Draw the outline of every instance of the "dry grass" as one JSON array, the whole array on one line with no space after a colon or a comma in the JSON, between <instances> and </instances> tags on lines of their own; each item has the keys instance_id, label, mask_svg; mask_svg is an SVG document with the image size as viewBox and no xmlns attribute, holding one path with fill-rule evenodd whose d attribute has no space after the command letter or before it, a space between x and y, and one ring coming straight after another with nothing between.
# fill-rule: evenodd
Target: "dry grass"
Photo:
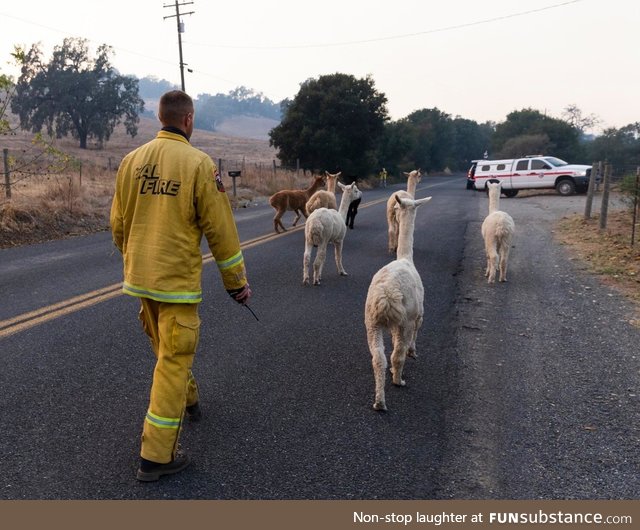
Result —
<instances>
[{"instance_id":1,"label":"dry grass","mask_svg":"<svg viewBox=\"0 0 640 530\"><path fill-rule=\"evenodd\" d=\"M123 156L154 137L159 127L157 120L141 118L138 135L133 139L126 135L123 127L118 128L102 150L91 144L88 149L80 149L73 138L65 138L55 141L55 148L71 157L72 162L65 170L52 172L49 168L54 158L47 156L25 166L22 172L12 172L11 199L5 198L4 185L0 187L0 248L42 241L108 229L108 217L117 167ZM210 155L217 163L221 162L223 181L234 207L243 207L254 201L264 199L280 189L302 189L309 185L312 175L275 167L276 153L266 140L232 137L196 129L192 137L192 144ZM13 167L21 167L25 161L30 161L42 150L33 144L33 134L22 131L0 137L0 148L8 148ZM233 194L233 179L228 176L228 170L242 170L242 177L236 180L236 195Z\"/></svg>"},{"instance_id":2,"label":"dry grass","mask_svg":"<svg viewBox=\"0 0 640 530\"><path fill-rule=\"evenodd\" d=\"M640 311L640 227L636 226L636 243L631 246L632 225L633 219L628 209L623 209L608 213L606 229L600 230L600 220L598 214L586 221L581 214L562 218L557 225L555 233L557 240L566 245L574 256L592 273L597 275L603 283L618 291L635 303ZM635 324L640 323L637 318Z\"/></svg>"}]
</instances>

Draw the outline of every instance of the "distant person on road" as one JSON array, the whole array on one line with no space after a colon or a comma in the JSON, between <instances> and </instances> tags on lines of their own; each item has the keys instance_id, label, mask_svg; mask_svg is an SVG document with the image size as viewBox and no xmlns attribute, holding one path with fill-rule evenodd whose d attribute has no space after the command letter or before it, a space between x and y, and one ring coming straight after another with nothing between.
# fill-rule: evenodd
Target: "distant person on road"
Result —
<instances>
[{"instance_id":1,"label":"distant person on road","mask_svg":"<svg viewBox=\"0 0 640 530\"><path fill-rule=\"evenodd\" d=\"M381 187L386 188L387 186L387 172L385 168L383 167L379 174L380 184Z\"/></svg>"},{"instance_id":2,"label":"distant person on road","mask_svg":"<svg viewBox=\"0 0 640 530\"><path fill-rule=\"evenodd\" d=\"M246 304L251 296L233 213L217 168L208 155L190 145L194 122L194 105L191 97L181 90L166 92L160 99L158 117L163 127L154 139L128 154L119 167L110 218L114 243L123 254L124 270L123 292L141 300L140 319L157 358L150 395L150 400L143 427L140 464L136 477L139 481L154 481L165 475L180 472L190 463L189 457L178 449L178 442L185 415L193 422L201 418L198 388L191 370L199 337L198 306L202 299L201 283L202 259L200 245L203 234L215 259L225 288L237 303Z\"/></svg>"}]
</instances>

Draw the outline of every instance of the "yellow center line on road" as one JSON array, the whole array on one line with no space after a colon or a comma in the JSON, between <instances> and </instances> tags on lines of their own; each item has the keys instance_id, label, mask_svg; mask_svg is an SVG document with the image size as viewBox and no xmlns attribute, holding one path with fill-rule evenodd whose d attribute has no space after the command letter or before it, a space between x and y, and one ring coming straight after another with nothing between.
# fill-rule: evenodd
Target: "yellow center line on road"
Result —
<instances>
[{"instance_id":1,"label":"yellow center line on road","mask_svg":"<svg viewBox=\"0 0 640 530\"><path fill-rule=\"evenodd\" d=\"M119 282L81 295L4 320L0 322L0 340L38 325L114 298L122 294L122 283ZM290 228L286 231L278 234L272 233L256 237L241 243L241 249L245 250L284 236L304 229L304 224ZM361 208L366 208L387 201L388 197L385 197L362 204ZM203 254L203 265L214 261L212 253Z\"/></svg>"},{"instance_id":2,"label":"yellow center line on road","mask_svg":"<svg viewBox=\"0 0 640 530\"><path fill-rule=\"evenodd\" d=\"M0 322L0 339L26 330L38 325L111 299L122 294L122 283L120 282L87 293L7 319ZM304 224L279 234L274 233L256 237L241 243L241 249L244 250L267 242L303 228ZM212 253L203 255L203 265L214 261Z\"/></svg>"}]
</instances>

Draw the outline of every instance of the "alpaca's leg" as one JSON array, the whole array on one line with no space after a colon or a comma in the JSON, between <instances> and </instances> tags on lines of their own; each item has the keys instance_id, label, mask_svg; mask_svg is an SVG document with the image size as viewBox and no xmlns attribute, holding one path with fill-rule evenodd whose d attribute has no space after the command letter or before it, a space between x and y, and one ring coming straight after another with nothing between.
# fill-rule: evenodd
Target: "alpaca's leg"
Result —
<instances>
[{"instance_id":1,"label":"alpaca's leg","mask_svg":"<svg viewBox=\"0 0 640 530\"><path fill-rule=\"evenodd\" d=\"M393 351L390 357L391 363L392 383L398 386L405 386L406 382L402 379L404 365L407 352L407 348L411 335L407 333L407 328L394 327L391 331L392 333Z\"/></svg>"},{"instance_id":2,"label":"alpaca's leg","mask_svg":"<svg viewBox=\"0 0 640 530\"><path fill-rule=\"evenodd\" d=\"M313 285L320 285L321 282L322 270L325 262L328 242L324 240L318 247L315 259L313 265L314 272L314 276Z\"/></svg>"},{"instance_id":3,"label":"alpaca's leg","mask_svg":"<svg viewBox=\"0 0 640 530\"><path fill-rule=\"evenodd\" d=\"M335 255L335 260L338 273L343 276L347 276L348 275L343 266L342 262L342 258L343 240L334 243Z\"/></svg>"},{"instance_id":4,"label":"alpaca's leg","mask_svg":"<svg viewBox=\"0 0 640 530\"><path fill-rule=\"evenodd\" d=\"M500 254L499 269L499 282L507 282L507 271L508 261L509 257L510 245L506 244L508 245L504 245Z\"/></svg>"},{"instance_id":5,"label":"alpaca's leg","mask_svg":"<svg viewBox=\"0 0 640 530\"><path fill-rule=\"evenodd\" d=\"M354 223L355 217L357 215L358 207L360 203L361 199L357 199L357 200L352 202L350 205L347 218L348 219L347 226L351 229L355 228L354 227Z\"/></svg>"},{"instance_id":6,"label":"alpaca's leg","mask_svg":"<svg viewBox=\"0 0 640 530\"><path fill-rule=\"evenodd\" d=\"M283 231L287 231L281 220L282 217L285 212L283 211L278 211L274 217L274 228L277 234L279 231L278 227L281 227Z\"/></svg>"},{"instance_id":7,"label":"alpaca's leg","mask_svg":"<svg viewBox=\"0 0 640 530\"><path fill-rule=\"evenodd\" d=\"M498 265L498 254L495 246L491 244L487 244L486 248L487 260L487 269L485 274L488 279L488 283L495 283L496 270Z\"/></svg>"},{"instance_id":8,"label":"alpaca's leg","mask_svg":"<svg viewBox=\"0 0 640 530\"><path fill-rule=\"evenodd\" d=\"M375 400L373 406L374 409L383 411L387 410L385 399L385 384L387 365L387 361L384 350L384 344L382 330L376 327L367 324L367 337L372 359L372 366L374 374L375 386Z\"/></svg>"},{"instance_id":9,"label":"alpaca's leg","mask_svg":"<svg viewBox=\"0 0 640 530\"><path fill-rule=\"evenodd\" d=\"M294 210L294 212L296 215L296 216L293 222L292 226L296 226L297 223L301 216L300 210Z\"/></svg>"},{"instance_id":10,"label":"alpaca's leg","mask_svg":"<svg viewBox=\"0 0 640 530\"><path fill-rule=\"evenodd\" d=\"M413 358L417 358L416 344L418 332L422 325L423 321L423 316L419 315L416 319L412 332L412 335L407 354L408 356Z\"/></svg>"},{"instance_id":11,"label":"alpaca's leg","mask_svg":"<svg viewBox=\"0 0 640 530\"><path fill-rule=\"evenodd\" d=\"M309 272L310 266L311 256L313 245L305 241L305 249L303 259L303 285L309 285Z\"/></svg>"}]
</instances>

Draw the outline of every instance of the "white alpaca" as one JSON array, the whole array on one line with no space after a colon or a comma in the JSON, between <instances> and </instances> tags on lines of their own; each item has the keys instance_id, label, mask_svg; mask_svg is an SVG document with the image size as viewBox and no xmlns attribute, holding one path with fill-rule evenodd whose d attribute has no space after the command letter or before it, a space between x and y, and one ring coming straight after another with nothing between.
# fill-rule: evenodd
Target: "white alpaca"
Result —
<instances>
[{"instance_id":1,"label":"white alpaca","mask_svg":"<svg viewBox=\"0 0 640 530\"><path fill-rule=\"evenodd\" d=\"M308 216L315 210L322 207L338 210L335 191L337 181L342 172L331 174L325 170L326 184L326 190L318 190L310 197L306 204L306 209Z\"/></svg>"},{"instance_id":2,"label":"white alpaca","mask_svg":"<svg viewBox=\"0 0 640 530\"><path fill-rule=\"evenodd\" d=\"M487 264L485 275L488 279L488 283L495 283L496 271L499 267L499 282L505 282L506 280L508 261L512 238L515 230L515 225L511 216L505 212L499 210L499 202L501 190L501 186L500 181L488 181L487 186L489 198L489 214L485 219L482 225L481 230L485 245L485 249L487 260Z\"/></svg>"},{"instance_id":3,"label":"white alpaca","mask_svg":"<svg viewBox=\"0 0 640 530\"><path fill-rule=\"evenodd\" d=\"M388 226L388 252L391 254L395 253L398 245L399 226L396 217L396 201L394 197L414 199L416 188L421 179L421 174L420 169L414 170L409 173L403 172L407 177L407 190L396 191L388 198L386 211Z\"/></svg>"},{"instance_id":4,"label":"white alpaca","mask_svg":"<svg viewBox=\"0 0 640 530\"><path fill-rule=\"evenodd\" d=\"M365 305L365 323L369 348L372 356L372 363L375 381L375 400L373 408L377 410L387 410L385 399L385 384L387 361L384 349L383 330L389 330L392 336L393 350L391 357L392 380L395 385L404 386L405 382L402 378L406 356L416 357L416 338L423 321L424 288L420 276L413 263L413 239L417 206L430 201L431 197L416 200L408 198L396 197L397 208L396 215L400 228L397 250L397 259L383 267L374 275L370 284Z\"/></svg>"},{"instance_id":5,"label":"white alpaca","mask_svg":"<svg viewBox=\"0 0 640 530\"><path fill-rule=\"evenodd\" d=\"M303 285L309 285L309 269L311 258L312 248L317 246L317 253L313 265L313 285L320 285L323 266L325 261L328 243L333 243L335 251L335 261L339 275L347 276L342 264L342 253L343 243L346 233L346 216L349 205L359 191L355 183L346 186L338 182L338 184L342 190L342 197L338 211L326 208L319 208L310 214L305 224L305 248L303 262Z\"/></svg>"}]
</instances>

